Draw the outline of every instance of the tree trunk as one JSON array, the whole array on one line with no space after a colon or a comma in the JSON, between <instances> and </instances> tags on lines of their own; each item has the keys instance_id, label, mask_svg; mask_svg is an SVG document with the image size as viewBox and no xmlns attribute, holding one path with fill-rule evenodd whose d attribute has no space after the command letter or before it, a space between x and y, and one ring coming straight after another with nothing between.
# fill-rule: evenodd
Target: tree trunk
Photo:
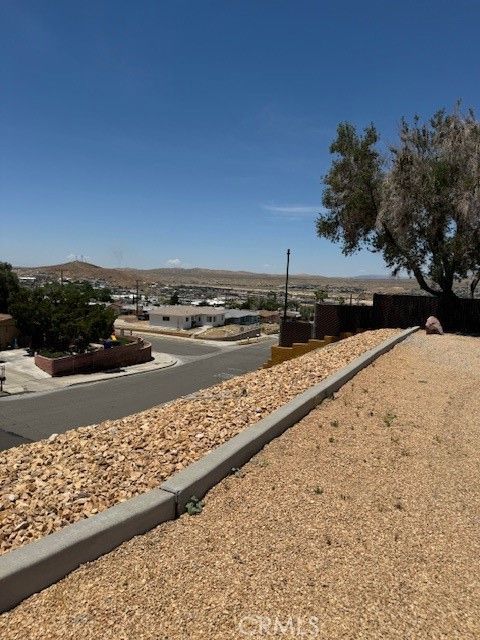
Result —
<instances>
[{"instance_id":1,"label":"tree trunk","mask_svg":"<svg viewBox=\"0 0 480 640\"><path fill-rule=\"evenodd\" d=\"M475 290L480 281L480 272L479 270L472 280L470 284L470 294L472 299L474 299L475 295Z\"/></svg>"}]
</instances>

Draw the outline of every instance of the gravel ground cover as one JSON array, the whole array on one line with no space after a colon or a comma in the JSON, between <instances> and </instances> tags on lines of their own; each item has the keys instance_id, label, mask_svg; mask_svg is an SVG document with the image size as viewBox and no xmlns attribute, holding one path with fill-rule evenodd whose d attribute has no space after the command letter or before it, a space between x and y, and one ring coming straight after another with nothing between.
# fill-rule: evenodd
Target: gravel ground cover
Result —
<instances>
[{"instance_id":1,"label":"gravel ground cover","mask_svg":"<svg viewBox=\"0 0 480 640\"><path fill-rule=\"evenodd\" d=\"M273 637L370 640L441 639L473 640L480 638L480 580L478 575L480 484L479 428L480 418L480 339L416 334L357 375L335 395L267 447L236 475L225 479L208 494L202 514L193 517L186 515L128 542L0 617L1 640L45 639L226 640L247 637Z\"/></svg>"},{"instance_id":2,"label":"gravel ground cover","mask_svg":"<svg viewBox=\"0 0 480 640\"><path fill-rule=\"evenodd\" d=\"M0 554L44 536L82 518L93 515L119 502L157 486L168 476L204 455L248 426L256 422L295 396L395 333L392 329L361 334L267 370L262 370L232 379L188 397L121 419L72 430L46 440L4 451L0 455Z\"/></svg>"}]
</instances>

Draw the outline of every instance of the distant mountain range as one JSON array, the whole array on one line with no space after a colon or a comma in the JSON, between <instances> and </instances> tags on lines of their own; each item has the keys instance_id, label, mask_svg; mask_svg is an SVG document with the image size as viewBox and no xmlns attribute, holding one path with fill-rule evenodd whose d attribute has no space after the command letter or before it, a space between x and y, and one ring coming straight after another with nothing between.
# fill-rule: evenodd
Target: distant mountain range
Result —
<instances>
[{"instance_id":1,"label":"distant mountain range","mask_svg":"<svg viewBox=\"0 0 480 640\"><path fill-rule=\"evenodd\" d=\"M141 285L186 285L228 287L247 289L274 289L283 285L285 276L281 274L269 274L240 271L219 270L200 268L159 268L155 269L111 268L96 265L81 261L74 261L61 264L33 267L14 267L19 276L45 275L68 278L76 280L100 280L112 286L134 287L137 279ZM301 288L305 286L322 288L345 289L345 291L363 289L368 290L406 292L416 288L415 282L409 279L393 278L376 275L356 276L351 278L339 277L329 277L307 274L295 274L290 276L290 282L293 288Z\"/></svg>"},{"instance_id":2,"label":"distant mountain range","mask_svg":"<svg viewBox=\"0 0 480 640\"><path fill-rule=\"evenodd\" d=\"M386 275L372 274L364 274L366 275L362 275L352 276L352 279L369 280L383 280L387 279L392 280L399 280L399 278L392 278Z\"/></svg>"}]
</instances>

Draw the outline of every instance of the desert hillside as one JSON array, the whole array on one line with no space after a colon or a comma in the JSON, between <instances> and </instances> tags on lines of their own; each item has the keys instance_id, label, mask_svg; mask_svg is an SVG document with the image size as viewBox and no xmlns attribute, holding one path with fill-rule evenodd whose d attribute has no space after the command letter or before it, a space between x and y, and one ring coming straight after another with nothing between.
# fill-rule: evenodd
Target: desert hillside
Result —
<instances>
[{"instance_id":1,"label":"desert hillside","mask_svg":"<svg viewBox=\"0 0 480 640\"><path fill-rule=\"evenodd\" d=\"M32 267L16 267L15 270L19 276L46 275L54 275L77 280L101 280L111 285L129 287L134 285L137 279L142 284L175 285L195 285L217 287L232 287L250 289L276 289L284 284L284 274L269 274L240 271L217 270L201 268L168 268L146 269L122 268L107 268L80 261L74 261L56 265ZM409 293L417 290L416 281L407 278L357 277L347 278L305 274L294 274L289 277L292 288L319 288L346 289L383 292Z\"/></svg>"}]
</instances>

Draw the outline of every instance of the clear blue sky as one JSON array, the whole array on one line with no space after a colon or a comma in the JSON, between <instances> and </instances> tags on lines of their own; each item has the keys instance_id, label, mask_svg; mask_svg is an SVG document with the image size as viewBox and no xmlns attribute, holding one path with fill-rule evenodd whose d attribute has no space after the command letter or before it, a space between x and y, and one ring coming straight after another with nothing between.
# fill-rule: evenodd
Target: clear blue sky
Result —
<instances>
[{"instance_id":1,"label":"clear blue sky","mask_svg":"<svg viewBox=\"0 0 480 640\"><path fill-rule=\"evenodd\" d=\"M291 247L293 272L351 275L386 272L381 258L364 252L346 260L335 245L316 239L313 222L321 201L321 177L329 167L328 147L338 122L347 119L361 126L375 121L385 143L394 142L401 115L428 116L439 107L451 107L458 98L477 109L480 95L480 3L474 0L436 1L240 0L37 1L1 0L0 13L0 257L18 265L52 264L79 255L101 265L155 267L171 264L276 272L283 269L285 249Z\"/></svg>"}]
</instances>

